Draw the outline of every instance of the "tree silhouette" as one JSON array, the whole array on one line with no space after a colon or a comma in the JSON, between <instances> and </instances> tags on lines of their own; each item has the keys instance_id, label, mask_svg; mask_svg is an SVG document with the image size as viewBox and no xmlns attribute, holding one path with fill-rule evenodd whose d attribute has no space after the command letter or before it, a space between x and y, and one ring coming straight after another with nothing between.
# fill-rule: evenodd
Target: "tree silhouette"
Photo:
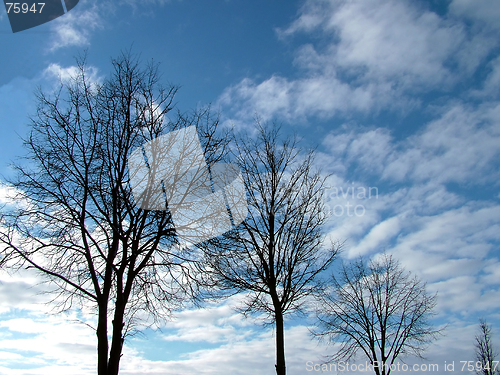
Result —
<instances>
[{"instance_id":1,"label":"tree silhouette","mask_svg":"<svg viewBox=\"0 0 500 375\"><path fill-rule=\"evenodd\" d=\"M332 277L331 292L319 295L319 306L317 311L319 327L313 334L317 337L340 345L338 352L330 357L329 361L347 360L353 357L359 352L363 353L369 360L377 375L390 375L391 367L400 355L414 354L420 357L428 344L433 341L440 331L433 328L428 322L436 303L436 296L427 294L424 284L416 277L411 277L392 256L384 254L381 259L372 261L367 264L361 259L343 267L338 277Z\"/></svg>"},{"instance_id":2,"label":"tree silhouette","mask_svg":"<svg viewBox=\"0 0 500 375\"><path fill-rule=\"evenodd\" d=\"M479 375L495 375L500 373L500 369L498 369L498 361L495 360L498 354L493 347L492 336L492 330L489 324L482 318L479 325L479 333L475 337L475 353L477 362L476 365L476 373Z\"/></svg>"},{"instance_id":3,"label":"tree silhouette","mask_svg":"<svg viewBox=\"0 0 500 375\"><path fill-rule=\"evenodd\" d=\"M276 338L276 374L282 375L286 374L284 342L284 315L299 311L305 299L319 284L318 275L331 264L340 246L322 247L322 227L327 218L323 210L323 178L313 170L313 152L302 154L296 139L288 138L281 142L278 127L267 128L257 123L257 138L247 137L236 140L235 162L242 171L246 187L249 210L247 219L233 230L205 245L206 259L206 272L218 281L218 287L237 292L246 291L248 295L243 312L265 312L275 326Z\"/></svg>"},{"instance_id":4,"label":"tree silhouette","mask_svg":"<svg viewBox=\"0 0 500 375\"><path fill-rule=\"evenodd\" d=\"M157 323L168 317L170 312L188 298L196 297L197 286L191 254L177 245L176 233L168 210L149 211L136 206L131 191L127 158L133 150L169 131L196 124L208 162L218 161L224 152L225 141L216 135L218 120L212 117L208 109L186 116L173 111L177 86L162 86L157 63L142 64L132 53L122 53L118 58L112 59L112 72L109 78L101 82L92 79L85 59L79 59L77 73L70 80L62 81L59 89L53 93L38 92L38 110L31 121L31 134L24 140L27 151L26 163L16 166L17 176L10 184L17 192L11 203L4 208L1 219L3 227L0 239L7 246L2 251L4 265L12 268L31 267L37 270L56 286L59 293L58 307L62 310L76 306L91 305L97 316L97 358L99 375L118 375L124 339L147 321Z\"/></svg>"}]
</instances>

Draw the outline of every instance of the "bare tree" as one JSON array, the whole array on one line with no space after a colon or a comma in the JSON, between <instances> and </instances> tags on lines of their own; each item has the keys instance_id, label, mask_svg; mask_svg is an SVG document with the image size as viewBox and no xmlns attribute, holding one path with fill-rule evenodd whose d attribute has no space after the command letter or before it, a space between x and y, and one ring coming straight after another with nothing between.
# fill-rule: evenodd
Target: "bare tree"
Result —
<instances>
[{"instance_id":1,"label":"bare tree","mask_svg":"<svg viewBox=\"0 0 500 375\"><path fill-rule=\"evenodd\" d=\"M340 347L337 353L329 357L329 361L334 361L351 359L359 352L363 353L369 360L377 375L389 375L393 364L400 355L414 354L421 358L424 350L440 331L435 329L428 323L436 303L436 295L428 295L425 286L417 277L413 277L391 256L384 254L381 259L372 261L367 265L362 259L343 266L338 277L332 277L331 291L319 297L318 313L319 329L312 334L321 339L326 339L333 343L338 343Z\"/></svg>"},{"instance_id":2,"label":"bare tree","mask_svg":"<svg viewBox=\"0 0 500 375\"><path fill-rule=\"evenodd\" d=\"M97 316L97 355L99 375L118 375L124 339L138 328L140 324L156 323L168 317L170 312L196 293L196 275L192 273L190 253L176 245L176 233L168 210L145 210L135 205L129 181L128 156L137 148L169 131L196 124L210 163L221 158L225 143L215 135L218 119L213 119L208 110L186 116L175 114L173 102L178 87L161 85L157 64L141 64L138 58L127 52L112 60L113 71L109 79L99 82L92 79L84 59L78 60L78 72L71 80L62 82L59 91L47 94L39 91L37 112L31 122L31 135L25 140L27 163L16 166L18 176L11 183L17 192L12 203L4 208L1 219L2 229L0 239L6 246L3 252L3 263L12 267L28 267L36 269L58 288L61 311L76 305L92 306ZM112 326L108 328L108 318L112 319Z\"/></svg>"},{"instance_id":3,"label":"bare tree","mask_svg":"<svg viewBox=\"0 0 500 375\"><path fill-rule=\"evenodd\" d=\"M481 318L479 326L479 332L475 338L475 353L477 362L476 363L476 373L479 375L495 375L500 373L498 366L498 361L495 360L498 354L493 347L492 336L492 330L489 324Z\"/></svg>"},{"instance_id":4,"label":"bare tree","mask_svg":"<svg viewBox=\"0 0 500 375\"><path fill-rule=\"evenodd\" d=\"M317 276L331 264L340 246L322 247L322 226L327 218L323 210L323 178L313 170L313 152L302 154L295 139L280 140L278 127L266 128L258 124L256 139L248 138L237 140L236 161L243 174L247 192L249 211L247 219L235 229L216 239L205 247L207 271L219 281L219 286L225 289L248 293L248 298L245 302L244 313L265 312L275 326L276 338L276 373L282 375L286 374L284 340L284 318L286 314L299 311L306 297L310 295L319 282Z\"/></svg>"}]
</instances>

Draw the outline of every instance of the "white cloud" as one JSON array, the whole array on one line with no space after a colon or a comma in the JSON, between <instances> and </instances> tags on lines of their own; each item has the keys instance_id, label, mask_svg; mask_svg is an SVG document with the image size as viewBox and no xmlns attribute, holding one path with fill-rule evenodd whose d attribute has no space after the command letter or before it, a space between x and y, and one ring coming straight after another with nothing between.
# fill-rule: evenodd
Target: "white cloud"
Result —
<instances>
[{"instance_id":1,"label":"white cloud","mask_svg":"<svg viewBox=\"0 0 500 375\"><path fill-rule=\"evenodd\" d=\"M290 38L299 33L306 33L312 40L321 39L321 43L305 43L297 50L295 62L300 71L295 80L275 75L261 82L246 78L225 90L219 99L220 104L233 112L233 117L237 120L252 118L256 112L265 121L277 116L288 120L303 119L312 116L327 118L340 114L349 116L352 111L364 113L385 109L405 111L420 106L418 95L434 90L451 90L456 83L471 76L498 43L498 39L475 29L469 31L463 19L453 16L440 16L409 1L397 0L355 1L311 1L306 2L296 20L287 28L277 32L281 38Z\"/></svg>"},{"instance_id":2,"label":"white cloud","mask_svg":"<svg viewBox=\"0 0 500 375\"><path fill-rule=\"evenodd\" d=\"M463 182L467 181L477 185L479 179L495 179L497 175L493 167L498 161L500 136L500 103L484 104L476 109L470 109L460 105L455 106L446 111L440 118L428 124L421 133L409 138L405 143L403 151L395 152L387 160L388 164L384 173L384 178L392 178L400 181L406 178L410 178L419 181L432 180L436 182Z\"/></svg>"},{"instance_id":3,"label":"white cloud","mask_svg":"<svg viewBox=\"0 0 500 375\"><path fill-rule=\"evenodd\" d=\"M400 219L396 216L383 221L375 225L371 229L355 247L349 249L348 253L350 257L367 255L370 251L383 249L387 242L389 240L398 234L401 230Z\"/></svg>"},{"instance_id":4,"label":"white cloud","mask_svg":"<svg viewBox=\"0 0 500 375\"><path fill-rule=\"evenodd\" d=\"M449 7L451 12L459 16L468 18L480 23L482 26L486 26L492 28L500 28L500 8L497 2L485 0L453 0Z\"/></svg>"},{"instance_id":5,"label":"white cloud","mask_svg":"<svg viewBox=\"0 0 500 375\"><path fill-rule=\"evenodd\" d=\"M0 204L7 204L12 203L16 195L19 194L19 190L18 190L13 187L6 184L0 184Z\"/></svg>"},{"instance_id":6,"label":"white cloud","mask_svg":"<svg viewBox=\"0 0 500 375\"><path fill-rule=\"evenodd\" d=\"M82 2L76 7L69 12L51 22L51 29L55 32L55 36L52 40L50 46L50 50L54 51L65 47L76 46L80 47L89 45L91 32L102 27L101 8L94 4L90 8L82 10L84 3Z\"/></svg>"},{"instance_id":7,"label":"white cloud","mask_svg":"<svg viewBox=\"0 0 500 375\"><path fill-rule=\"evenodd\" d=\"M490 73L485 80L484 85L483 91L484 89L484 94L489 95L497 95L500 91L500 57L494 59L489 63Z\"/></svg>"},{"instance_id":8,"label":"white cloud","mask_svg":"<svg viewBox=\"0 0 500 375\"><path fill-rule=\"evenodd\" d=\"M335 173L329 179L330 185L356 188L360 187L379 186L377 199L359 199L351 194L331 196L331 191L327 190L327 207L338 204L344 207L349 202L351 206L363 205L367 212L361 216L343 214L331 219L329 237L347 240L345 258L351 258L360 255L372 256L385 250L399 259L406 268L429 283L429 290L439 292L438 309L442 318L457 314L468 320L479 314L491 314L498 309L498 295L500 288L500 277L497 271L500 237L500 210L494 186L498 183L500 158L500 107L498 102L488 102L474 106L456 102L451 105L442 107L434 112L435 119L430 121L406 139L398 139L385 128L363 128L350 124L343 126L324 137L323 145L325 150L318 159L320 171Z\"/></svg>"},{"instance_id":9,"label":"white cloud","mask_svg":"<svg viewBox=\"0 0 500 375\"><path fill-rule=\"evenodd\" d=\"M349 130L344 126L326 136L322 144L329 150L329 156L322 155L327 168L332 166L325 159L329 159L344 166L343 171L349 166L354 166L366 174L380 177L384 180L395 182L411 181L415 183L430 183L437 184L449 182L458 182L479 185L484 182L498 180L498 169L494 167L500 160L500 102L491 102L473 108L459 103L447 108L442 109L442 114L436 119L430 122L415 134L403 140L395 140L387 129L379 128L372 130L357 129L351 126Z\"/></svg>"},{"instance_id":10,"label":"white cloud","mask_svg":"<svg viewBox=\"0 0 500 375\"><path fill-rule=\"evenodd\" d=\"M345 256L349 258L362 254L370 256L385 249L400 259L406 268L429 282L428 289L439 292L439 314L451 324L429 353L429 362L457 362L472 359L475 314L497 315L500 283L498 244L500 240L500 207L495 198L480 190L498 182L500 131L500 103L490 102L476 107L455 102L434 110L433 119L405 140L397 139L394 132L378 127L363 128L349 124L325 137L324 151L318 155L317 162L322 171L336 173L327 180L332 187L347 189L377 187L377 197L358 197L358 190L339 197L330 195L327 202L332 209L337 204L344 210L341 216L332 215L329 237L347 241ZM498 22L494 10L481 3L477 10L471 8L476 2L455 0L450 7L453 17L441 17L408 1L378 0L373 2L359 1L306 1L296 21L280 33L281 38L292 38L299 33L320 37L326 44L304 44L297 51L295 61L299 76L294 79L275 75L263 81L245 79L225 91L220 100L224 105L234 108L238 122L259 114L264 120L277 116L294 119L315 115L327 118L339 113L348 115L350 111L370 112L383 108L397 109L420 105L414 95L436 89L450 89L462 74L471 75L495 43L476 30L466 30L462 18L467 10L477 22ZM136 350L131 342L126 342L121 373L133 375L148 374L197 374L202 373L265 374L274 371L274 331L258 329L255 321L244 319L231 308L239 301L237 297L199 310L184 310L164 326L159 346L166 349L188 344L193 348L176 361L147 359L148 355ZM69 322L70 317L41 315L49 309L41 303L46 298L35 293L46 289L36 284L39 279L23 274L13 278L2 276L0 283L0 310L4 318L0 326L0 374L95 374L95 332ZM306 361L321 361L320 355L334 351L312 341L305 325L288 326L285 335L289 375L304 374ZM53 24L58 36L51 49L89 44L91 32L100 26L99 14L92 20L94 7L78 19L76 9ZM484 84L484 95L495 94L500 77L499 58L489 62L489 75ZM77 67L52 64L45 71L46 77L67 80L75 75ZM473 188L475 197L471 198L458 191L450 191L449 182ZM30 364L33 369L13 369L20 364ZM355 206L363 206L363 215L356 215ZM23 316L7 315L22 310ZM91 72L98 81L97 70Z\"/></svg>"},{"instance_id":11,"label":"white cloud","mask_svg":"<svg viewBox=\"0 0 500 375\"><path fill-rule=\"evenodd\" d=\"M241 303L242 296L238 295L232 297L225 301L209 305L201 309L197 309L191 310L187 309L175 314L173 320L167 324L169 329L176 330L176 333L164 335L163 339L167 341L201 342L216 343L231 342L239 335L241 339L241 332L236 332L237 328L248 327L257 323L252 319L246 319L240 314L235 311L234 307ZM251 329L248 333L242 336L247 336L252 335Z\"/></svg>"},{"instance_id":12,"label":"white cloud","mask_svg":"<svg viewBox=\"0 0 500 375\"><path fill-rule=\"evenodd\" d=\"M26 318L20 318L16 319L6 320L0 322L0 327L6 327L11 331L25 333L40 333L44 332L45 327L42 323L36 322L30 319Z\"/></svg>"},{"instance_id":13,"label":"white cloud","mask_svg":"<svg viewBox=\"0 0 500 375\"><path fill-rule=\"evenodd\" d=\"M49 90L60 90L60 84L71 85L73 80L77 79L81 73L80 68L74 65L65 67L63 67L59 64L55 63L51 63L42 73L42 77L49 85ZM99 70L95 66L87 65L85 68L85 76L86 82L90 90L96 89L96 85L100 85L103 81L103 77L99 75Z\"/></svg>"},{"instance_id":14,"label":"white cloud","mask_svg":"<svg viewBox=\"0 0 500 375\"><path fill-rule=\"evenodd\" d=\"M387 129L380 128L367 130L362 130L351 125L343 125L338 131L329 133L323 140L323 145L328 148L331 154L330 159L336 160L343 164L348 163L350 164L355 163L364 171L371 174L375 173L378 174L385 168L385 163L388 157L393 150L393 138Z\"/></svg>"},{"instance_id":15,"label":"white cloud","mask_svg":"<svg viewBox=\"0 0 500 375\"><path fill-rule=\"evenodd\" d=\"M44 71L44 75L51 77L55 77L64 82L73 79L77 77L79 71L77 66L71 66L64 68L59 65L60 64L55 63L51 63Z\"/></svg>"},{"instance_id":16,"label":"white cloud","mask_svg":"<svg viewBox=\"0 0 500 375\"><path fill-rule=\"evenodd\" d=\"M4 353L6 358L0 368L0 374L68 374L91 374L95 367L93 358L96 350L95 341L95 336L86 326L76 324L72 321L75 316L68 315L62 316L42 316L42 314L34 314L25 318L2 319L1 330L7 329L11 336L0 341L0 351ZM24 334L20 339L18 333ZM30 369L25 369L28 364Z\"/></svg>"},{"instance_id":17,"label":"white cloud","mask_svg":"<svg viewBox=\"0 0 500 375\"><path fill-rule=\"evenodd\" d=\"M323 59L332 58L340 68L357 75L363 70L367 70L362 76L370 81L385 81L390 78L399 78L397 85L408 86L413 90L416 83L427 84L446 81L449 73L442 63L458 48L465 36L459 25L448 25L434 13L421 10L404 1L383 1L368 2L350 1L337 6L337 2L330 4L330 10L324 13L323 30L331 33L339 38L339 43L330 45L327 53L322 55ZM329 64L321 64L322 68L331 68Z\"/></svg>"},{"instance_id":18,"label":"white cloud","mask_svg":"<svg viewBox=\"0 0 500 375\"><path fill-rule=\"evenodd\" d=\"M4 338L0 344L0 356L2 363L0 374L31 375L67 374L86 375L95 374L95 335L82 327L62 323L57 320L37 319L36 324L45 325L45 331L24 339ZM187 375L231 373L237 375L247 374L250 368L252 374L267 374L274 371L274 333L270 330L254 335L251 339L242 338L215 348L195 350L181 360L149 360L126 344L121 362L121 374L130 375L160 374L164 375L183 374ZM446 359L448 363L472 359L471 351L477 326L452 320L440 338L427 353L428 361L423 363L438 363L441 367ZM302 325L288 327L285 332L287 367L287 373L294 375L305 374L307 362L321 363L324 355L334 353L334 347L321 344L311 339L308 328ZM406 359L406 363L419 363L410 357ZM364 363L364 358L360 356L354 363ZM216 320L207 320L205 324L216 324ZM164 346L166 351L174 343L168 343ZM15 369L18 364L23 364L24 369ZM364 374L353 370L353 374Z\"/></svg>"},{"instance_id":19,"label":"white cloud","mask_svg":"<svg viewBox=\"0 0 500 375\"><path fill-rule=\"evenodd\" d=\"M225 90L219 99L219 104L224 107L236 108L235 118L240 119L252 119L256 113L265 121L277 116L282 117L289 120L314 115L326 117L339 111L359 110L365 111L373 106L374 97L371 91L374 87L364 87L354 88L334 77L327 77L318 75L291 81L282 77L274 76L258 84L250 79L244 79L239 83Z\"/></svg>"}]
</instances>

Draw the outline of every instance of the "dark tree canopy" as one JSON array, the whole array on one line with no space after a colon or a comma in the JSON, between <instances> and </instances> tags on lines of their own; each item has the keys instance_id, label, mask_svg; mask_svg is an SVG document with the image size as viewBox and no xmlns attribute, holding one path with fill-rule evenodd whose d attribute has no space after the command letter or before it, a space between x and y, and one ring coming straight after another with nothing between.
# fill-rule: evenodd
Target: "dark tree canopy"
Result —
<instances>
[{"instance_id":1,"label":"dark tree canopy","mask_svg":"<svg viewBox=\"0 0 500 375\"><path fill-rule=\"evenodd\" d=\"M317 337L339 345L338 352L330 357L329 361L348 360L361 353L369 359L377 375L390 375L391 367L399 356L412 354L421 357L428 344L432 342L440 331L433 328L429 321L436 303L436 295L429 295L424 284L417 277L413 277L391 256L384 254L381 258L367 263L361 259L349 264L344 264L338 276L332 276L332 283L328 292L319 296L318 315L319 328L313 333Z\"/></svg>"},{"instance_id":2,"label":"dark tree canopy","mask_svg":"<svg viewBox=\"0 0 500 375\"><path fill-rule=\"evenodd\" d=\"M319 283L318 275L329 267L339 249L338 245L324 247L322 230L327 217L323 209L324 178L314 169L313 162L314 153L301 151L295 138L280 139L279 128L257 125L257 136L236 139L235 162L242 171L247 192L249 211L246 221L230 232L205 246L207 271L217 280L220 287L237 292L243 291L248 293L244 312L262 312L268 314L270 321L276 325L277 374L285 375L283 320L285 314L299 311L306 297L312 294Z\"/></svg>"},{"instance_id":3,"label":"dark tree canopy","mask_svg":"<svg viewBox=\"0 0 500 375\"><path fill-rule=\"evenodd\" d=\"M11 183L17 193L12 203L4 208L1 219L2 229L0 239L6 246L2 252L4 264L10 267L32 267L41 272L60 292L61 310L86 303L94 307L97 317L98 357L98 375L117 375L124 338L138 326L167 318L170 312L188 298L195 296L197 285L190 254L176 245L176 234L168 211L147 211L136 206L131 193L127 158L133 150L166 132L196 124L209 163L218 161L223 153L225 141L215 135L218 122L207 109L187 116L174 111L174 99L178 87L162 85L157 63L143 64L129 52L112 60L112 74L102 82L92 81L85 59L78 60L77 74L68 81L63 81L59 90L51 93L38 92L38 108L31 121L31 132L25 140L27 155L25 162L16 166L17 176ZM108 327L108 317L112 319L112 327Z\"/></svg>"},{"instance_id":4,"label":"dark tree canopy","mask_svg":"<svg viewBox=\"0 0 500 375\"><path fill-rule=\"evenodd\" d=\"M475 338L475 353L477 361L475 365L477 375L493 375L500 374L499 363L496 359L498 355L497 351L494 348L492 340L492 327L482 318L479 325L479 332Z\"/></svg>"}]
</instances>

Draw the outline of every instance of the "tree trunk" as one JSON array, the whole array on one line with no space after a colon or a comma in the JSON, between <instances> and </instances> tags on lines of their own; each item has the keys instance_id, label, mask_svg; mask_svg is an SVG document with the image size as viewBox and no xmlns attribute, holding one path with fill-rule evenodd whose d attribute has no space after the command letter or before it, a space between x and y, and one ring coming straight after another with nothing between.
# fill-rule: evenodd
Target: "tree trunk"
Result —
<instances>
[{"instance_id":1,"label":"tree trunk","mask_svg":"<svg viewBox=\"0 0 500 375\"><path fill-rule=\"evenodd\" d=\"M98 353L98 375L108 375L108 348L107 325L107 300L101 299L98 303L98 324L97 329L98 345L97 349Z\"/></svg>"},{"instance_id":2,"label":"tree trunk","mask_svg":"<svg viewBox=\"0 0 500 375\"><path fill-rule=\"evenodd\" d=\"M275 309L276 329L276 371L277 375L286 375L285 357L284 340L284 332L283 315L281 309Z\"/></svg>"},{"instance_id":3,"label":"tree trunk","mask_svg":"<svg viewBox=\"0 0 500 375\"><path fill-rule=\"evenodd\" d=\"M126 303L122 294L118 294L117 299L115 306L115 312L113 320L113 328L112 341L108 365L108 375L118 375L119 371L119 363L121 358L124 339L123 340L124 315Z\"/></svg>"}]
</instances>

